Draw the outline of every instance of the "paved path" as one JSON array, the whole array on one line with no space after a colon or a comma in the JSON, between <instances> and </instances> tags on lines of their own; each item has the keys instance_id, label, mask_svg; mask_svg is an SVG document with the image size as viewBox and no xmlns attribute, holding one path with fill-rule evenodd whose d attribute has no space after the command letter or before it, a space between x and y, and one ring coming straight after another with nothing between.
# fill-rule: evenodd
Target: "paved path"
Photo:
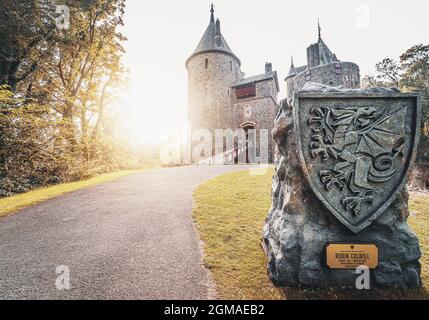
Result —
<instances>
[{"instance_id":1,"label":"paved path","mask_svg":"<svg viewBox=\"0 0 429 320\"><path fill-rule=\"evenodd\" d=\"M98 186L85 189L59 197L0 220L0 299L207 299L210 295L210 286L207 273L202 264L201 252L191 216L193 189L204 181L218 175L233 171L243 170L249 167L214 166L210 167L189 167L151 170ZM56 267L69 266L71 287L70 291L59 291L56 287Z\"/></svg>"}]
</instances>

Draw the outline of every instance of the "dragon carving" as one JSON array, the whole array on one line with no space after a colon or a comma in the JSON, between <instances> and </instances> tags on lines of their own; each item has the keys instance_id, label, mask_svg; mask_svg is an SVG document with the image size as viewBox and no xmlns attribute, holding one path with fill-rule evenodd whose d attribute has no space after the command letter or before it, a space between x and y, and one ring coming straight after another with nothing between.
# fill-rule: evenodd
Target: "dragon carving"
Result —
<instances>
[{"instance_id":1,"label":"dragon carving","mask_svg":"<svg viewBox=\"0 0 429 320\"><path fill-rule=\"evenodd\" d=\"M357 217L366 211L364 207L373 205L375 188L377 184L385 183L393 178L398 170L398 161L404 154L405 143L404 120L406 115L404 110L396 111L386 108L382 110L372 107L314 107L310 110L311 116L308 120L312 130L310 146L310 156L315 159L320 157L321 161L333 165L327 170L321 170L318 174L321 182L328 192L336 187L346 195L341 200L345 210Z\"/></svg>"}]
</instances>

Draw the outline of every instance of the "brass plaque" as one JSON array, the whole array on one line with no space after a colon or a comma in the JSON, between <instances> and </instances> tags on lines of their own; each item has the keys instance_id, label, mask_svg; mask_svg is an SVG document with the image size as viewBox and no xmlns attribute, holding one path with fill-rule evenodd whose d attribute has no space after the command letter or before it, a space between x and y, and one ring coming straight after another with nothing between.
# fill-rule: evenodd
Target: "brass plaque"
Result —
<instances>
[{"instance_id":1,"label":"brass plaque","mask_svg":"<svg viewBox=\"0 0 429 320\"><path fill-rule=\"evenodd\" d=\"M326 248L326 258L327 266L332 269L355 269L361 266L366 266L371 269L375 269L378 265L379 261L379 252L378 247L374 244L329 244Z\"/></svg>"}]
</instances>

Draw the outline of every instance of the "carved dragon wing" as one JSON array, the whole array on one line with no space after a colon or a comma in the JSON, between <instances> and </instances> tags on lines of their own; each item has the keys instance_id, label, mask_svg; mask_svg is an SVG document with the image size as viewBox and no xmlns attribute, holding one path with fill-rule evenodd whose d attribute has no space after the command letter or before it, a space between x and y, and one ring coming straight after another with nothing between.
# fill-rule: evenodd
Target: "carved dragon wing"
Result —
<instances>
[{"instance_id":1,"label":"carved dragon wing","mask_svg":"<svg viewBox=\"0 0 429 320\"><path fill-rule=\"evenodd\" d=\"M405 125L406 110L400 110L392 113L387 112L374 122L369 129L367 128L363 134L356 152L368 154L375 158L383 154L391 153L398 144L405 136Z\"/></svg>"},{"instance_id":2,"label":"carved dragon wing","mask_svg":"<svg viewBox=\"0 0 429 320\"><path fill-rule=\"evenodd\" d=\"M356 115L356 109L348 108L346 109L333 109L331 110L333 117L334 121L333 124L334 126L349 125L353 120L353 119Z\"/></svg>"}]
</instances>

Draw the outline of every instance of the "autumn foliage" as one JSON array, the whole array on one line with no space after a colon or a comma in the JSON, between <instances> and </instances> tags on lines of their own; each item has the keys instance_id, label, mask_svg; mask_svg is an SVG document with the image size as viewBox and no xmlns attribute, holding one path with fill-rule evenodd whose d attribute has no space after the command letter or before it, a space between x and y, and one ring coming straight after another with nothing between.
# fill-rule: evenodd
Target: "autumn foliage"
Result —
<instances>
[{"instance_id":1,"label":"autumn foliage","mask_svg":"<svg viewBox=\"0 0 429 320\"><path fill-rule=\"evenodd\" d=\"M59 28L56 24L57 14L54 0L34 0L12 1L5 0L0 3L0 38L2 42L0 49L0 197L24 192L37 187L77 180L110 171L137 167L137 162L129 147L118 136L111 107L124 82L126 73L121 63L124 51L122 44L126 39L117 29L122 26L125 6L125 0L64 1L69 10L71 24L67 30Z\"/></svg>"}]
</instances>

